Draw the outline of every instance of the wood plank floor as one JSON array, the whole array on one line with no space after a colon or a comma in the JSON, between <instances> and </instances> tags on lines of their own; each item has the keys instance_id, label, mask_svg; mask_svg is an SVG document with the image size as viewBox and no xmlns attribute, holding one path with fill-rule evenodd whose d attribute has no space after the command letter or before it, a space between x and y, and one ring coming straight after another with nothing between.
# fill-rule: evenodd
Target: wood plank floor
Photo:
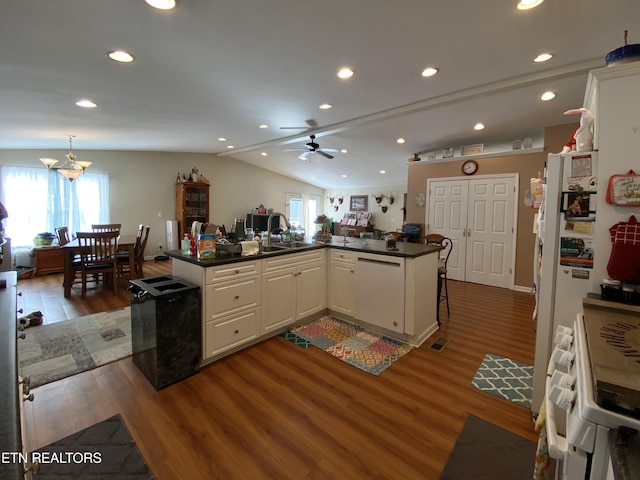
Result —
<instances>
[{"instance_id":1,"label":"wood plank floor","mask_svg":"<svg viewBox=\"0 0 640 480\"><path fill-rule=\"evenodd\" d=\"M426 345L414 350L377 377L346 364L314 347L303 349L277 336L205 367L199 374L156 393L129 358L35 389L35 401L26 405L28 448L38 448L120 412L154 474L159 480L196 479L437 479L469 412L535 442L531 411L474 389L470 382L486 353L494 353L532 365L534 356L533 298L527 294L492 287L449 281L451 316L447 320L445 304L440 307L444 326L431 338L444 337L450 341L443 351L432 350ZM112 292L96 293L85 300L63 298L61 287L49 288L56 280L52 276L20 281L24 304L45 308L45 315L63 312L69 317L119 307L129 303L125 289L116 297ZM170 272L170 262L150 262L146 277ZM534 458L522 458L522 462L533 464Z\"/></svg>"}]
</instances>

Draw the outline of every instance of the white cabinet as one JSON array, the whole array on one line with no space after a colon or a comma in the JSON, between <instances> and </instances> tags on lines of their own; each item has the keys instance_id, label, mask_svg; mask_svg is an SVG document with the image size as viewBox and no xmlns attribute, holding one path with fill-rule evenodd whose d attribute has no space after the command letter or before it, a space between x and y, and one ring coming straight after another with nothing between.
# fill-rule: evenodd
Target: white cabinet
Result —
<instances>
[{"instance_id":1,"label":"white cabinet","mask_svg":"<svg viewBox=\"0 0 640 480\"><path fill-rule=\"evenodd\" d=\"M335 312L350 316L353 316L354 301L355 265L355 253L341 250L331 249L329 252L329 280L328 285L329 293L328 297L329 301L329 309Z\"/></svg>"},{"instance_id":2,"label":"white cabinet","mask_svg":"<svg viewBox=\"0 0 640 480\"><path fill-rule=\"evenodd\" d=\"M221 353L232 349L258 338L260 334L261 272L261 261L253 261L207 268L205 270L204 307L203 356L205 360L216 356Z\"/></svg>"},{"instance_id":3,"label":"white cabinet","mask_svg":"<svg viewBox=\"0 0 640 480\"><path fill-rule=\"evenodd\" d=\"M281 329L311 315L321 312L326 308L326 269L324 255L324 249L274 257L263 260L262 289L262 334Z\"/></svg>"}]
</instances>

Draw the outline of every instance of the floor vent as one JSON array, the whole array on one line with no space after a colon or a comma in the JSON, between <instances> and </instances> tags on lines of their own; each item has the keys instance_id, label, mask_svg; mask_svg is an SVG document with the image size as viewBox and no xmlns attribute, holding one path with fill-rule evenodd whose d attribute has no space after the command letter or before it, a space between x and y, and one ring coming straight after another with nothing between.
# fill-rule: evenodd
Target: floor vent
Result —
<instances>
[{"instance_id":1,"label":"floor vent","mask_svg":"<svg viewBox=\"0 0 640 480\"><path fill-rule=\"evenodd\" d=\"M445 338L441 337L439 337L428 347L437 351L442 351L446 346L449 342L449 340Z\"/></svg>"}]
</instances>

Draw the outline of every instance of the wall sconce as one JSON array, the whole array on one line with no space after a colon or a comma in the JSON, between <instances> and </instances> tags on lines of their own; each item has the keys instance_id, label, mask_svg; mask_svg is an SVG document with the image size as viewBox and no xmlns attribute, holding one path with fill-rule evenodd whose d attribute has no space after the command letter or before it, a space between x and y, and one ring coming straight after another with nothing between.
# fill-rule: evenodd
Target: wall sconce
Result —
<instances>
[{"instance_id":1,"label":"wall sconce","mask_svg":"<svg viewBox=\"0 0 640 480\"><path fill-rule=\"evenodd\" d=\"M372 194L372 197L374 197L377 203L380 204L384 198L388 198L383 194L382 193L377 196Z\"/></svg>"}]
</instances>

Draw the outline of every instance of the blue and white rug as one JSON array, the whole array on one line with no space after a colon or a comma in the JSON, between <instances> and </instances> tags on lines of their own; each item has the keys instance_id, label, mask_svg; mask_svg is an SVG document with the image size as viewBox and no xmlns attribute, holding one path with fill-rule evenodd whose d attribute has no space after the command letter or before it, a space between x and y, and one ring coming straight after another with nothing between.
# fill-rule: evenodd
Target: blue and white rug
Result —
<instances>
[{"instance_id":1,"label":"blue and white rug","mask_svg":"<svg viewBox=\"0 0 640 480\"><path fill-rule=\"evenodd\" d=\"M475 388L495 396L512 402L527 408L531 408L532 389L533 377L533 367L526 364L496 355L492 354L486 354L471 383Z\"/></svg>"}]
</instances>

